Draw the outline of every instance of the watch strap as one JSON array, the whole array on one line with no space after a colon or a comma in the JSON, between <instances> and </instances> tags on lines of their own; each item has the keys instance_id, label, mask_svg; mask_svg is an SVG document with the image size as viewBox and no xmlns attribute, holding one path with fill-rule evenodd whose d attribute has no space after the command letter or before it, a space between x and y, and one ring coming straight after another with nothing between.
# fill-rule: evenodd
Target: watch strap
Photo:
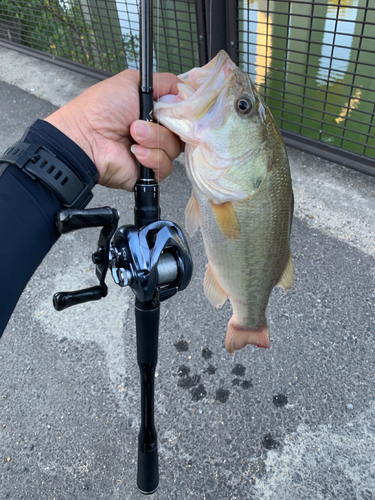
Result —
<instances>
[{"instance_id":1,"label":"watch strap","mask_svg":"<svg viewBox=\"0 0 375 500\"><path fill-rule=\"evenodd\" d=\"M3 162L17 166L34 181L37 179L52 191L59 199L66 208L84 208L94 196L91 191L94 185L94 181L88 184L84 184L72 170L66 164L61 161L46 147L37 143L30 143L17 141L0 156L0 163Z\"/></svg>"}]
</instances>

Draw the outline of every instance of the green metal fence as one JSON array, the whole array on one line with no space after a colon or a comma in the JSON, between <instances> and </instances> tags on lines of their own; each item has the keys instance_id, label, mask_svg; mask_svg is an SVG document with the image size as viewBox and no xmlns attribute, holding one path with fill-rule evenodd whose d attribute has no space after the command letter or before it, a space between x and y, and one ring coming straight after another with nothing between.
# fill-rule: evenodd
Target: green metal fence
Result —
<instances>
[{"instance_id":1,"label":"green metal fence","mask_svg":"<svg viewBox=\"0 0 375 500\"><path fill-rule=\"evenodd\" d=\"M374 44L375 2L367 0L273 1L259 0L255 2L240 1L239 12L240 65L247 70L266 99L281 128L303 137L308 137L323 145L328 145L369 158L375 159L375 86L374 82L375 70Z\"/></svg>"},{"instance_id":2,"label":"green metal fence","mask_svg":"<svg viewBox=\"0 0 375 500\"><path fill-rule=\"evenodd\" d=\"M371 174L375 174L375 59L374 54L375 0L237 0L154 0L154 57L155 69L179 74L204 62L202 47L204 41L206 54L210 54L210 43L222 33L212 33L214 14L222 17L220 26L226 31L228 49L234 54L240 67L247 71L266 100L283 133L287 143ZM0 43L25 50L32 50L34 54L47 53L60 63L70 61L78 68L90 68L105 75L116 73L126 68L138 69L139 41L138 0L0 0Z\"/></svg>"},{"instance_id":3,"label":"green metal fence","mask_svg":"<svg viewBox=\"0 0 375 500\"><path fill-rule=\"evenodd\" d=\"M54 56L113 74L128 68L138 69L139 49L139 35L138 0L0 0L0 40L6 41L48 53ZM177 73L185 71L198 64L197 39L194 2L167 0L159 0L155 5L155 66L160 71L169 71Z\"/></svg>"}]
</instances>

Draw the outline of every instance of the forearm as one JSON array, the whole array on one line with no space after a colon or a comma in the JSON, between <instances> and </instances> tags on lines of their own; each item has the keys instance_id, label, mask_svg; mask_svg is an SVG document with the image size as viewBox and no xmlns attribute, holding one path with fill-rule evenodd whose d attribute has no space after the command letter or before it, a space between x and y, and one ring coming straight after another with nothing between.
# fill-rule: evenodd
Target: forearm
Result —
<instances>
[{"instance_id":1,"label":"forearm","mask_svg":"<svg viewBox=\"0 0 375 500\"><path fill-rule=\"evenodd\" d=\"M63 208L62 203L55 194L38 180L34 181L16 166L0 162L0 336L5 328L16 304L27 283L45 256L57 240L59 236L55 226L54 219L57 212ZM80 180L86 184L95 183L98 177L97 169L81 148L53 126L38 119L26 132L22 139L26 142L36 142L46 147L71 169Z\"/></svg>"}]
</instances>

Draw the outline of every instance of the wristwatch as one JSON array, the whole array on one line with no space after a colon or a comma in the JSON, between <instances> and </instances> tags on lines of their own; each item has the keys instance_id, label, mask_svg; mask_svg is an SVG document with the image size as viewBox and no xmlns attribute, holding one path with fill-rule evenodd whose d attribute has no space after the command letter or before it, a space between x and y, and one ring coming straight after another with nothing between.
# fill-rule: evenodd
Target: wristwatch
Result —
<instances>
[{"instance_id":1,"label":"wristwatch","mask_svg":"<svg viewBox=\"0 0 375 500\"><path fill-rule=\"evenodd\" d=\"M80 209L85 207L93 197L92 190L95 184L95 178L88 184L84 184L70 167L61 161L45 146L35 142L31 143L17 141L0 156L0 163L3 162L17 166L19 168L34 181L38 180L53 192L61 202L65 208L75 208Z\"/></svg>"}]
</instances>

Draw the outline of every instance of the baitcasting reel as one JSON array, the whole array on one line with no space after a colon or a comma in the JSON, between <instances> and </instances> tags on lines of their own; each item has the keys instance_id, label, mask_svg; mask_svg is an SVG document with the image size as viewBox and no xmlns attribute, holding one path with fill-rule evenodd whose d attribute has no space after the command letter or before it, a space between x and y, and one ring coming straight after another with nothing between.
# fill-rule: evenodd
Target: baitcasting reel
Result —
<instances>
[{"instance_id":1,"label":"baitcasting reel","mask_svg":"<svg viewBox=\"0 0 375 500\"><path fill-rule=\"evenodd\" d=\"M100 299L109 293L104 279L109 268L116 283L121 286L129 286L136 296L135 311L137 342L137 357L141 378L141 423L138 439L138 461L137 484L140 491L145 494L152 494L157 488L159 483L157 435L154 420L154 388L155 372L158 355L158 338L160 311L160 302L167 299L188 286L191 278L193 266L190 252L181 229L174 223L163 220L155 220L155 215L159 212L157 190L153 183L137 184L135 188L136 198L135 219L139 229L133 225L124 225L117 230L119 218L118 211L109 207L89 209L67 209L57 213L56 222L58 231L62 234L78 229L92 227L102 227L96 252L92 255L100 285L80 290L56 293L52 299L57 312L74 305ZM153 218L153 222L146 221Z\"/></svg>"},{"instance_id":2,"label":"baitcasting reel","mask_svg":"<svg viewBox=\"0 0 375 500\"><path fill-rule=\"evenodd\" d=\"M96 274L99 280L99 285L81 290L56 293L53 298L54 308L59 311L78 304L101 299L107 295L108 289L105 280L109 267L114 280L119 286L129 286L140 302L151 301L158 293L158 301L163 301L171 297L188 286L192 273L192 260L188 246L181 229L174 223L163 220L154 222L140 229L132 225L126 225L121 227L116 231L119 219L118 211L109 207L88 209L67 209L58 213L56 220L58 231L62 234L78 229L93 227L102 227L99 238L97 251L92 255L93 262L96 266Z\"/></svg>"}]
</instances>

